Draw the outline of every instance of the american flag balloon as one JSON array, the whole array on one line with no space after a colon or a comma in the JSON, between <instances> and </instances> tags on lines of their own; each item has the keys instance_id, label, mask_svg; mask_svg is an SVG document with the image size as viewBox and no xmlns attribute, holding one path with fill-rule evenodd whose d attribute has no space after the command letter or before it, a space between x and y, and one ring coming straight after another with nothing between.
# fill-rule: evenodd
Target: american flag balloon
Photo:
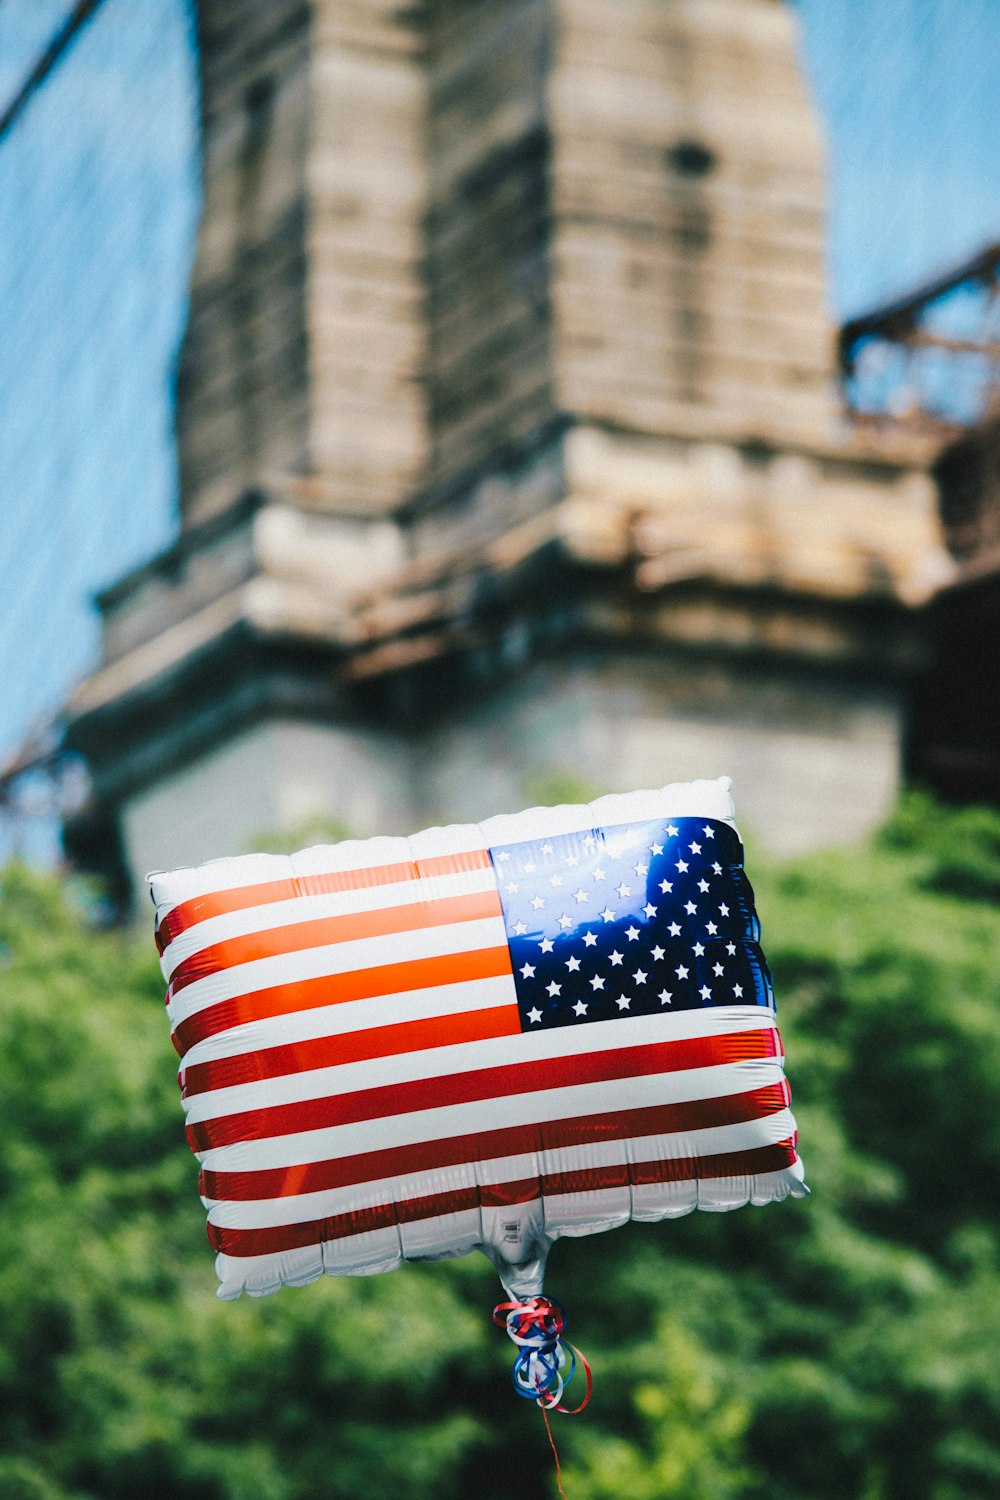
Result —
<instances>
[{"instance_id":1,"label":"american flag balloon","mask_svg":"<svg viewBox=\"0 0 1000 1500\"><path fill-rule=\"evenodd\" d=\"M251 855L150 876L189 1143L201 1162L200 1185L223 1298L264 1294L329 1275L368 1273L482 1249L499 1270L532 1374L526 1394L552 1393L524 1308L542 1308L545 1258L554 1240L705 1209L723 1210L806 1194L772 994L726 778L602 798L590 805L538 808L469 825L314 848L291 856Z\"/></svg>"}]
</instances>

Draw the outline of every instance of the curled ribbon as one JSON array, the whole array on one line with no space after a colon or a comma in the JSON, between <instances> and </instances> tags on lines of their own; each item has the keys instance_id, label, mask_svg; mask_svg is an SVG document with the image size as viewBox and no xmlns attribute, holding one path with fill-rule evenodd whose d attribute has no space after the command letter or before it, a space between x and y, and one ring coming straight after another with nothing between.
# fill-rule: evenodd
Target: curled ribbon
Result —
<instances>
[{"instance_id":1,"label":"curled ribbon","mask_svg":"<svg viewBox=\"0 0 1000 1500\"><path fill-rule=\"evenodd\" d=\"M562 1306L543 1295L499 1304L494 1310L493 1318L497 1326L504 1327L518 1349L512 1372L513 1383L518 1395L537 1402L544 1412L555 1410L565 1414L577 1414L586 1407L592 1391L592 1376L589 1364L581 1352L561 1338L567 1322ZM562 1397L579 1364L586 1376L586 1391L578 1406L569 1408L562 1404Z\"/></svg>"}]
</instances>

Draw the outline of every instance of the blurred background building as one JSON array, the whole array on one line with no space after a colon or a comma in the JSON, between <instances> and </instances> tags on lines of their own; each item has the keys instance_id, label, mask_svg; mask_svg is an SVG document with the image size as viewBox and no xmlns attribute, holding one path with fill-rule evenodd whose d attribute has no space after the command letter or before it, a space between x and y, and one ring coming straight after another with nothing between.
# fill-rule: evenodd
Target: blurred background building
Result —
<instances>
[{"instance_id":1,"label":"blurred background building","mask_svg":"<svg viewBox=\"0 0 1000 1500\"><path fill-rule=\"evenodd\" d=\"M407 8L366 0L201 0L190 18L179 4L91 3L51 11L6 77L12 101L0 130L0 191L10 205L46 190L53 258L67 269L44 314L36 307L37 251L0 298L43 381L68 320L83 342L78 362L99 388L76 431L52 413L53 449L32 471L38 502L12 505L27 535L5 564L24 643L6 648L45 727L70 676L91 667L51 731L30 737L6 777L12 806L34 786L60 795L68 853L127 892L146 869L245 850L260 831L326 816L362 835L506 810L565 785L603 789L731 773L746 829L778 851L856 839L883 816L907 772L957 796L1000 794L1000 753L979 657L993 627L997 551L996 302L999 168L983 142L996 130L999 15L970 3L964 32L944 0L789 5L767 0L436 0ZM149 294L158 276L177 287L193 210L190 19L198 49L203 207L177 386L180 532L167 540L172 449L140 439L144 423L169 423L165 367L183 320L183 301ZM867 191L848 196L832 262L847 320L837 335L828 283L826 149L804 57L836 133L868 132ZM105 152L88 143L39 187L22 137L55 109L66 132L66 80L91 57L76 114L119 112ZM126 252L94 235L105 259L65 256L66 209L88 171L96 220L108 178L137 221ZM63 571L100 589L100 653L74 655L71 592L52 583ZM44 395L0 399L0 420L29 453L43 446ZM116 454L113 503L78 473L96 451ZM911 109L922 118L908 178L888 145ZM141 379L100 374L100 357L126 360L130 337L143 352ZM124 535L139 512L160 517L143 557ZM133 36L128 106L107 85ZM97 311L71 321L66 310L95 294ZM153 83L173 47L172 91ZM27 347L50 338L49 364Z\"/></svg>"}]
</instances>

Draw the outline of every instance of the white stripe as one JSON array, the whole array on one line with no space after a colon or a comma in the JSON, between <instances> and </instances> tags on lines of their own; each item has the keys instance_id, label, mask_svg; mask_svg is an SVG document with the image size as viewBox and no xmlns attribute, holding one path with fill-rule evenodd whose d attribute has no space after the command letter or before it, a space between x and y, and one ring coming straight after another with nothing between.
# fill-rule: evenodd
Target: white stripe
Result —
<instances>
[{"instance_id":1,"label":"white stripe","mask_svg":"<svg viewBox=\"0 0 1000 1500\"><path fill-rule=\"evenodd\" d=\"M161 967L168 982L176 969L184 960L217 942L313 920L390 908L462 895L497 890L495 875L491 867L312 896L296 896L284 901L248 907L206 919L185 930L166 947L161 958Z\"/></svg>"},{"instance_id":2,"label":"white stripe","mask_svg":"<svg viewBox=\"0 0 1000 1500\"><path fill-rule=\"evenodd\" d=\"M250 1021L209 1036L189 1049L180 1065L179 1072L204 1062L261 1052L272 1047L349 1033L379 1026L422 1020L516 1003L514 975L508 974L384 995Z\"/></svg>"},{"instance_id":3,"label":"white stripe","mask_svg":"<svg viewBox=\"0 0 1000 1500\"><path fill-rule=\"evenodd\" d=\"M472 980L385 995L251 1021L211 1035L191 1048L179 1066L179 1071L202 1061L250 1053L282 1044L365 1029L375 1025L430 1018L517 1002L513 974L493 978ZM677 1040L720 1032L735 1032L775 1023L775 1011L769 1007L723 1006L666 1012L655 1018L662 1029L660 1040ZM622 1016L612 1023L621 1027L644 1018Z\"/></svg>"},{"instance_id":4,"label":"white stripe","mask_svg":"<svg viewBox=\"0 0 1000 1500\"><path fill-rule=\"evenodd\" d=\"M331 1215L440 1193L623 1164L702 1157L748 1150L776 1143L794 1136L795 1122L790 1110L785 1109L759 1119L674 1133L614 1140L598 1140L575 1146L526 1153L370 1181L348 1187L257 1201L204 1201L212 1223L221 1227L246 1229L300 1223Z\"/></svg>"},{"instance_id":5,"label":"white stripe","mask_svg":"<svg viewBox=\"0 0 1000 1500\"><path fill-rule=\"evenodd\" d=\"M478 1100L258 1140L240 1142L195 1153L208 1170L246 1172L297 1165L464 1135L468 1133L693 1100L712 1098L759 1089L780 1083L784 1077L781 1057L745 1060L708 1067L567 1086Z\"/></svg>"},{"instance_id":6,"label":"white stripe","mask_svg":"<svg viewBox=\"0 0 1000 1500\"><path fill-rule=\"evenodd\" d=\"M772 1172L710 1178L704 1177L571 1194L546 1194L543 1200L545 1237L551 1240L586 1235L630 1222L654 1222L685 1216L693 1211L728 1212L752 1203L761 1205L786 1198L806 1196L800 1164L796 1163Z\"/></svg>"},{"instance_id":7,"label":"white stripe","mask_svg":"<svg viewBox=\"0 0 1000 1500\"><path fill-rule=\"evenodd\" d=\"M334 845L317 845L290 855L258 854L225 857L198 866L155 872L147 876L160 921L175 907L199 897L261 884L307 879L311 876L374 868L415 861L414 841L406 837L383 836L364 840L346 840ZM476 829L477 841L469 845L470 850L484 847Z\"/></svg>"},{"instance_id":8,"label":"white stripe","mask_svg":"<svg viewBox=\"0 0 1000 1500\"><path fill-rule=\"evenodd\" d=\"M503 919L498 916L423 928L308 948L235 965L193 982L172 997L167 1008L172 1027L210 1005L260 990L317 978L331 977L395 963L474 951L489 947L507 947L507 939Z\"/></svg>"},{"instance_id":9,"label":"white stripe","mask_svg":"<svg viewBox=\"0 0 1000 1500\"><path fill-rule=\"evenodd\" d=\"M333 1095L342 1096L369 1089L450 1076L515 1064L529 1068L552 1061L624 1048L674 1042L678 1034L670 1024L675 1017L656 1015L616 1019L575 1027L557 1027L389 1055L251 1081L195 1095L184 1101L189 1124ZM716 1011L683 1012L703 1019L699 1030L687 1036L708 1037L736 1029L741 1033L774 1029L773 1013L766 1007L745 1007L736 1026L723 1026Z\"/></svg>"}]
</instances>

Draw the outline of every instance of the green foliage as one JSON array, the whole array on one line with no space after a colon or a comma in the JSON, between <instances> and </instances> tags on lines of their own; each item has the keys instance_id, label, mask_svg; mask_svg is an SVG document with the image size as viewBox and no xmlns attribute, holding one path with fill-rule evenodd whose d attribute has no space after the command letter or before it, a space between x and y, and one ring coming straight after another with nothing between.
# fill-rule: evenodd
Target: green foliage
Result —
<instances>
[{"instance_id":1,"label":"green foliage","mask_svg":"<svg viewBox=\"0 0 1000 1500\"><path fill-rule=\"evenodd\" d=\"M1000 912L1000 816L982 809L950 811L913 796L870 848L754 872L813 1198L809 1201L628 1229L555 1246L548 1277L595 1369L595 1398L578 1420L553 1419L570 1500L985 1500L1000 1489L1000 1236L991 1200L1000 1169ZM191 1158L184 1143L158 972L146 940L90 931L60 885L15 868L4 875L0 914L0 1095L5 1103L0 1184L0 1500L108 1500L150 1494L170 1500L467 1500L541 1500L556 1493L541 1414L509 1391L509 1345L488 1321L498 1282L485 1260L408 1268L376 1279L330 1280L264 1300L218 1303Z\"/></svg>"},{"instance_id":2,"label":"green foliage","mask_svg":"<svg viewBox=\"0 0 1000 1500\"><path fill-rule=\"evenodd\" d=\"M885 847L914 855L914 875L925 888L954 894L976 900L996 901L1000 895L1000 819L992 808L971 806L944 813L927 794L912 793L903 800L882 834L881 843Z\"/></svg>"}]
</instances>

